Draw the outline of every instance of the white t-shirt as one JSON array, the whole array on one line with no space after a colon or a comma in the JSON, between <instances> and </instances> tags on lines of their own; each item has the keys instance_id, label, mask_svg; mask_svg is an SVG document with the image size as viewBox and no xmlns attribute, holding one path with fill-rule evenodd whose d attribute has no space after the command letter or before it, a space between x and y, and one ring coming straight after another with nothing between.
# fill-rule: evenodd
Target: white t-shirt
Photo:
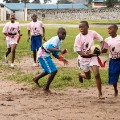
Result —
<instances>
[{"instance_id":1,"label":"white t-shirt","mask_svg":"<svg viewBox=\"0 0 120 120\"><path fill-rule=\"evenodd\" d=\"M48 49L50 45L54 46L54 48L60 49L60 46L62 42L59 38L58 36L55 36L53 37L46 42L42 45L46 51L50 52L49 53L48 53L44 51L43 50L41 47L39 48L37 56L40 57L46 57L50 56L50 53L51 53Z\"/></svg>"},{"instance_id":2,"label":"white t-shirt","mask_svg":"<svg viewBox=\"0 0 120 120\"><path fill-rule=\"evenodd\" d=\"M15 38L8 37L7 35L6 39L11 40L17 40L18 39L18 35L17 34L19 30L20 30L19 23L18 22L14 22L14 23L9 22L7 23L6 23L4 27L2 32L5 33L12 34L16 34L14 37Z\"/></svg>"},{"instance_id":3,"label":"white t-shirt","mask_svg":"<svg viewBox=\"0 0 120 120\"><path fill-rule=\"evenodd\" d=\"M114 38L111 37L111 36L105 39L104 46L105 49L108 49L109 53L109 58L116 59L116 58L120 58L120 35L118 35Z\"/></svg>"},{"instance_id":4,"label":"white t-shirt","mask_svg":"<svg viewBox=\"0 0 120 120\"><path fill-rule=\"evenodd\" d=\"M91 48L94 44L94 40L98 40L100 42L104 41L103 40L102 36L97 33L97 32L92 30L88 30L88 34L84 35L82 34L81 33L76 36L74 46L74 51L81 51L85 53L86 55L87 53L87 52L91 50ZM92 58L84 58L79 55L78 58L79 60L84 61L88 61Z\"/></svg>"},{"instance_id":5,"label":"white t-shirt","mask_svg":"<svg viewBox=\"0 0 120 120\"><path fill-rule=\"evenodd\" d=\"M42 21L37 21L35 22L31 21L28 25L28 30L32 31L31 32L31 35L43 35L43 29L44 25L43 25Z\"/></svg>"}]
</instances>

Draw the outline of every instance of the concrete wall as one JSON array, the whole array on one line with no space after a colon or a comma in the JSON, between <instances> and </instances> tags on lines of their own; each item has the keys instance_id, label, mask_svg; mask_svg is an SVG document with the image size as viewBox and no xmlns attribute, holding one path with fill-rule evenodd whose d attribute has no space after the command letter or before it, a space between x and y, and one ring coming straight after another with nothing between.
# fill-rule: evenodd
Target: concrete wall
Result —
<instances>
[{"instance_id":1,"label":"concrete wall","mask_svg":"<svg viewBox=\"0 0 120 120\"><path fill-rule=\"evenodd\" d=\"M17 15L16 16L18 20L31 20L31 16L34 12L35 13L37 14L39 19L42 20L48 20L59 21L76 20L102 20L100 19L105 20L120 20L120 7L115 7L117 8L102 8L86 9L65 9L59 10L61 9L53 10L28 10L26 9L20 12L21 11L16 12ZM2 8L0 8L0 19L1 21L5 21L6 19L6 9Z\"/></svg>"},{"instance_id":2,"label":"concrete wall","mask_svg":"<svg viewBox=\"0 0 120 120\"><path fill-rule=\"evenodd\" d=\"M34 12L35 13L37 14L39 19L42 20L52 20L56 21L60 20L58 21L75 20L102 20L100 19L105 20L119 20L120 18L120 8L95 8L93 9L72 9L56 10L26 10L29 12L27 12L28 14L27 19L30 20L31 20L31 16Z\"/></svg>"},{"instance_id":3,"label":"concrete wall","mask_svg":"<svg viewBox=\"0 0 120 120\"><path fill-rule=\"evenodd\" d=\"M2 7L0 7L0 21L6 21L6 10Z\"/></svg>"}]
</instances>

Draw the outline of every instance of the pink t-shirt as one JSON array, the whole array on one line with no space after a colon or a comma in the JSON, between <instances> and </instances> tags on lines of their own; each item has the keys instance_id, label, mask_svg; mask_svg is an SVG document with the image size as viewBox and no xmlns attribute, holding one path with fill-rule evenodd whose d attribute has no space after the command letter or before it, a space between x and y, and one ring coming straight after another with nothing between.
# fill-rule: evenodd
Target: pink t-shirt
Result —
<instances>
[{"instance_id":1,"label":"pink t-shirt","mask_svg":"<svg viewBox=\"0 0 120 120\"><path fill-rule=\"evenodd\" d=\"M104 46L105 49L108 49L109 53L109 58L116 59L116 58L120 58L120 35L118 35L114 38L111 37L111 36L105 39Z\"/></svg>"},{"instance_id":2,"label":"pink t-shirt","mask_svg":"<svg viewBox=\"0 0 120 120\"><path fill-rule=\"evenodd\" d=\"M19 23L18 22L14 22L14 23L9 22L7 23L6 23L4 27L2 32L5 33L12 34L16 34L14 37L15 38L8 37L8 36L5 38L10 40L13 39L11 40L16 39L18 38L17 32L18 34L19 29L20 31Z\"/></svg>"},{"instance_id":3,"label":"pink t-shirt","mask_svg":"<svg viewBox=\"0 0 120 120\"><path fill-rule=\"evenodd\" d=\"M93 44L94 46L94 41L95 39L99 41L100 42L104 41L103 40L102 36L100 35L96 32L92 30L88 30L88 34L86 35L81 34L81 33L77 35L75 40L74 47L74 51L81 51L85 53L86 54L88 54L88 50L90 53L90 50L92 46ZM78 59L80 59L82 61L88 61L92 58L82 58L79 54Z\"/></svg>"},{"instance_id":4,"label":"pink t-shirt","mask_svg":"<svg viewBox=\"0 0 120 120\"><path fill-rule=\"evenodd\" d=\"M43 33L43 29L44 25L43 25L42 21L37 21L35 22L31 21L28 25L28 30L32 31L31 32L31 35L42 35Z\"/></svg>"}]
</instances>

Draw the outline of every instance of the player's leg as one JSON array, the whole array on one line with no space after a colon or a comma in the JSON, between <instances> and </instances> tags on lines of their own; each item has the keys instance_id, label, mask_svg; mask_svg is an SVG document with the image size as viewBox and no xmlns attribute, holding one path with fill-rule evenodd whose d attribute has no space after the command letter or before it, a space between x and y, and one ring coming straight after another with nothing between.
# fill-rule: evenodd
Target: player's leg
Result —
<instances>
[{"instance_id":1,"label":"player's leg","mask_svg":"<svg viewBox=\"0 0 120 120\"><path fill-rule=\"evenodd\" d=\"M78 74L79 80L82 84L83 82L83 78L86 79L91 79L91 74L90 69L88 72L80 73Z\"/></svg>"},{"instance_id":2,"label":"player's leg","mask_svg":"<svg viewBox=\"0 0 120 120\"><path fill-rule=\"evenodd\" d=\"M91 79L91 74L89 64L89 60L88 62L86 61L79 61L78 59L78 64L79 68L83 70L84 72L85 73L80 73L78 74L79 80L82 84L83 82L83 78L86 79Z\"/></svg>"},{"instance_id":3,"label":"player's leg","mask_svg":"<svg viewBox=\"0 0 120 120\"><path fill-rule=\"evenodd\" d=\"M42 36L40 34L38 37L37 35L35 39L36 41L36 45L37 51L42 45Z\"/></svg>"},{"instance_id":4,"label":"player's leg","mask_svg":"<svg viewBox=\"0 0 120 120\"><path fill-rule=\"evenodd\" d=\"M93 72L94 76L96 80L96 83L99 94L98 95L99 98L102 98L102 92L101 79L99 72L99 67L97 65L93 65L92 67L91 65L91 68Z\"/></svg>"},{"instance_id":5,"label":"player's leg","mask_svg":"<svg viewBox=\"0 0 120 120\"><path fill-rule=\"evenodd\" d=\"M36 46L37 49L35 50L38 51L39 49L42 45L42 36L40 34L39 36L35 36ZM36 61L36 65L39 66L39 64L37 60Z\"/></svg>"},{"instance_id":6,"label":"player's leg","mask_svg":"<svg viewBox=\"0 0 120 120\"><path fill-rule=\"evenodd\" d=\"M117 83L119 78L120 70L120 61L117 61L110 59L109 64L109 70L108 68L109 74L108 73L109 77L109 84L112 84L114 88L114 96L117 96L118 94Z\"/></svg>"},{"instance_id":7,"label":"player's leg","mask_svg":"<svg viewBox=\"0 0 120 120\"><path fill-rule=\"evenodd\" d=\"M34 49L33 54L34 63L36 63L36 49L35 51Z\"/></svg>"},{"instance_id":8,"label":"player's leg","mask_svg":"<svg viewBox=\"0 0 120 120\"><path fill-rule=\"evenodd\" d=\"M49 73L49 75L47 83L44 89L44 91L49 92L50 92L49 88L51 83L53 80L58 70L55 64L52 60L51 57L47 57L45 58L38 58L38 59L40 63L42 68L43 68L45 72Z\"/></svg>"},{"instance_id":9,"label":"player's leg","mask_svg":"<svg viewBox=\"0 0 120 120\"><path fill-rule=\"evenodd\" d=\"M34 61L33 66L36 66L36 48L37 50L36 45L35 36L32 36L31 39L31 50L33 53L33 59Z\"/></svg>"},{"instance_id":10,"label":"player's leg","mask_svg":"<svg viewBox=\"0 0 120 120\"><path fill-rule=\"evenodd\" d=\"M7 50L5 55L7 58L10 53L11 51L11 48L7 48Z\"/></svg>"},{"instance_id":11,"label":"player's leg","mask_svg":"<svg viewBox=\"0 0 120 120\"><path fill-rule=\"evenodd\" d=\"M8 63L8 56L11 52L11 48L9 40L6 40L7 48L7 50L5 54L5 62Z\"/></svg>"},{"instance_id":12,"label":"player's leg","mask_svg":"<svg viewBox=\"0 0 120 120\"><path fill-rule=\"evenodd\" d=\"M36 84L39 88L40 87L39 82L38 82L40 78L44 77L45 76L49 74L45 72L42 72L42 73L38 75L32 79Z\"/></svg>"},{"instance_id":13,"label":"player's leg","mask_svg":"<svg viewBox=\"0 0 120 120\"><path fill-rule=\"evenodd\" d=\"M115 84L113 84L114 90L114 95L115 97L119 95L118 94L117 83Z\"/></svg>"},{"instance_id":14,"label":"player's leg","mask_svg":"<svg viewBox=\"0 0 120 120\"><path fill-rule=\"evenodd\" d=\"M11 48L7 48L7 50L5 54L5 62L8 63L8 56L11 52Z\"/></svg>"},{"instance_id":15,"label":"player's leg","mask_svg":"<svg viewBox=\"0 0 120 120\"><path fill-rule=\"evenodd\" d=\"M15 51L17 44L11 44L11 67L14 68L14 63L15 55Z\"/></svg>"},{"instance_id":16,"label":"player's leg","mask_svg":"<svg viewBox=\"0 0 120 120\"><path fill-rule=\"evenodd\" d=\"M50 92L49 87L55 76L57 72L57 70L54 72L50 73L50 75L49 75L47 83L44 89L44 91L49 92Z\"/></svg>"}]
</instances>

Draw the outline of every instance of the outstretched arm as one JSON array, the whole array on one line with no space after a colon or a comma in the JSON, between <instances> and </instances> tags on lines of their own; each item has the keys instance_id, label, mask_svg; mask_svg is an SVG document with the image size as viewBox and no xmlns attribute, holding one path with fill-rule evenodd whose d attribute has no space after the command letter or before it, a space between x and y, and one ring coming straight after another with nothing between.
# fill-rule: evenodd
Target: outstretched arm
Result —
<instances>
[{"instance_id":1,"label":"outstretched arm","mask_svg":"<svg viewBox=\"0 0 120 120\"><path fill-rule=\"evenodd\" d=\"M101 44L101 53L106 53L108 51L105 47L106 45L108 49L108 46L105 42L104 40Z\"/></svg>"}]
</instances>

